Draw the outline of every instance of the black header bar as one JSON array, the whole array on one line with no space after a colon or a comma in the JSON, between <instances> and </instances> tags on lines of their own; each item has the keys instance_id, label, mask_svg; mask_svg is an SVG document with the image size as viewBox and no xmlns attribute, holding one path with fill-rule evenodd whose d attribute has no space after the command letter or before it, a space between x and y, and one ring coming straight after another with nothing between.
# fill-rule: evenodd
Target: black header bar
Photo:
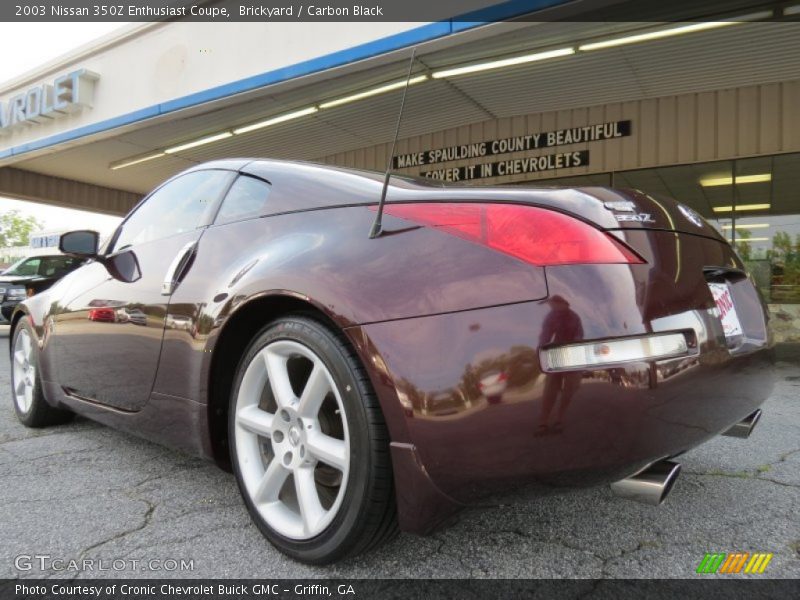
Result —
<instances>
[{"instance_id":1,"label":"black header bar","mask_svg":"<svg viewBox=\"0 0 800 600\"><path fill-rule=\"evenodd\" d=\"M288 21L335 22L427 22L480 23L514 20L534 21L633 22L703 21L742 16L758 11L772 11L776 18L781 17L782 2L745 0L673 0L669 2L650 0L435 0L218 0L3 0L0 4L0 21L13 22L130 22L144 22L178 20L216 22L284 22Z\"/></svg>"},{"instance_id":2,"label":"black header bar","mask_svg":"<svg viewBox=\"0 0 800 600\"><path fill-rule=\"evenodd\" d=\"M497 598L566 600L579 598L616 600L722 598L726 599L797 598L800 593L800 582L793 580L747 579L739 577L727 579L707 579L697 576L691 579L663 580L537 580L529 579L441 580L289 579L231 580L187 579L156 580L116 579L40 579L0 580L0 600L226 600L230 599L247 600L322 600L441 599L493 599Z\"/></svg>"}]
</instances>

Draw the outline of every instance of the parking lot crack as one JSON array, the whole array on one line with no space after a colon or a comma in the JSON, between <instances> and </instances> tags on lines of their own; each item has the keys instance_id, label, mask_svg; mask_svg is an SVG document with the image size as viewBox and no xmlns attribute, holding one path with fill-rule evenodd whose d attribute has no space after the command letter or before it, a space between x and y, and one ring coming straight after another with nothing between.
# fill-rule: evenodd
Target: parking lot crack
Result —
<instances>
[{"instance_id":1,"label":"parking lot crack","mask_svg":"<svg viewBox=\"0 0 800 600\"><path fill-rule=\"evenodd\" d=\"M759 476L759 470L753 471L737 471L733 472L715 471L704 472L694 471L683 471L687 475L693 475L701 477L715 477L737 479L743 479L770 483L781 486L800 489L800 484L796 484L778 480L768 477Z\"/></svg>"},{"instance_id":2,"label":"parking lot crack","mask_svg":"<svg viewBox=\"0 0 800 600\"><path fill-rule=\"evenodd\" d=\"M34 462L64 456L69 456L86 453L97 452L98 450L102 450L102 446L97 446L99 447L74 449L74 450L67 449L52 453L29 458L25 458L27 462ZM17 458L22 458L24 457L12 451L6 449L5 451Z\"/></svg>"},{"instance_id":3,"label":"parking lot crack","mask_svg":"<svg viewBox=\"0 0 800 600\"><path fill-rule=\"evenodd\" d=\"M800 489L800 484L796 484L782 481L770 478L762 477L754 477L756 480L768 482L785 487Z\"/></svg>"},{"instance_id":4,"label":"parking lot crack","mask_svg":"<svg viewBox=\"0 0 800 600\"><path fill-rule=\"evenodd\" d=\"M798 448L784 453L780 456L778 460L769 464L775 465L786 461L789 457L794 455L795 454L800 453L800 448Z\"/></svg>"},{"instance_id":5,"label":"parking lot crack","mask_svg":"<svg viewBox=\"0 0 800 600\"><path fill-rule=\"evenodd\" d=\"M185 544L217 533L244 530L254 529L254 525L250 522L239 525L224 525L207 529L192 535L170 539L159 540L157 543L159 548L171 545ZM153 544L145 544L135 546L120 555L120 558L128 558L140 551L147 551L153 549Z\"/></svg>"},{"instance_id":6,"label":"parking lot crack","mask_svg":"<svg viewBox=\"0 0 800 600\"><path fill-rule=\"evenodd\" d=\"M11 443L42 438L48 438L58 436L72 435L79 431L95 429L100 427L93 427L83 428L83 427L78 430L74 428L66 428L45 433L37 431L33 432L28 431L26 435L9 437L8 434L0 434L0 447Z\"/></svg>"},{"instance_id":7,"label":"parking lot crack","mask_svg":"<svg viewBox=\"0 0 800 600\"><path fill-rule=\"evenodd\" d=\"M609 572L608 569L610 562L625 559L643 550L657 548L661 545L659 542L651 540L640 540L634 548L622 548L619 553L604 558L600 557L602 562L601 569L601 579L614 578L614 575Z\"/></svg>"},{"instance_id":8,"label":"parking lot crack","mask_svg":"<svg viewBox=\"0 0 800 600\"><path fill-rule=\"evenodd\" d=\"M133 527L117 533L107 538L93 544L82 550L79 555L79 561L85 559L89 553L99 548L115 541L120 540L143 530L150 525L157 504L148 500L141 498L131 498L134 502L139 502L145 505L146 509L140 523ZM80 574L76 572L76 577Z\"/></svg>"},{"instance_id":9,"label":"parking lot crack","mask_svg":"<svg viewBox=\"0 0 800 600\"><path fill-rule=\"evenodd\" d=\"M600 565L601 572L603 571L607 561L618 556L604 556L596 552L594 549L575 544L562 539L539 539L533 534L524 532L518 528L507 530L500 530L501 532L517 536L526 539L532 539L543 543L557 546L573 552L578 552L582 554L587 555L595 559Z\"/></svg>"}]
</instances>

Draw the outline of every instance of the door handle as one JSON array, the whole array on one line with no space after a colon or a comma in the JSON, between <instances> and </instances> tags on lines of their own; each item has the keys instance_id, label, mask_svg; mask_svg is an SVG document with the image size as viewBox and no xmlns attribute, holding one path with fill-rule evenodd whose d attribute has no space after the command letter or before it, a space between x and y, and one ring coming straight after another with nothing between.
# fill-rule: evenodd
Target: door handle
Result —
<instances>
[{"instance_id":1,"label":"door handle","mask_svg":"<svg viewBox=\"0 0 800 600\"><path fill-rule=\"evenodd\" d=\"M192 241L183 246L171 263L162 282L161 295L171 295L181 280L187 265L195 250L197 245L197 241Z\"/></svg>"}]
</instances>

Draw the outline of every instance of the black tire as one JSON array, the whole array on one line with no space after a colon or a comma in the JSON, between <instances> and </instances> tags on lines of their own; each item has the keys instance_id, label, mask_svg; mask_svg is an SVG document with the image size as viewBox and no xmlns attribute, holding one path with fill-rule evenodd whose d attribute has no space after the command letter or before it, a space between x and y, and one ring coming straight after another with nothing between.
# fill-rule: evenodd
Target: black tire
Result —
<instances>
[{"instance_id":1,"label":"black tire","mask_svg":"<svg viewBox=\"0 0 800 600\"><path fill-rule=\"evenodd\" d=\"M14 335L11 347L11 384L12 400L17 418L25 426L31 428L40 428L62 424L72 419L74 415L70 411L54 407L48 403L44 396L39 369L39 351L34 333L27 319L22 317L14 331ZM15 380L14 355L19 337L24 335L28 336L31 343L31 353L29 362L35 369L31 402L29 406L21 406L16 394L17 384Z\"/></svg>"},{"instance_id":2,"label":"black tire","mask_svg":"<svg viewBox=\"0 0 800 600\"><path fill-rule=\"evenodd\" d=\"M342 334L305 315L283 317L270 323L257 334L240 361L231 395L228 425L232 465L241 493L251 517L265 537L280 551L301 562L318 565L326 564L359 554L383 544L397 533L397 514L387 428L376 396L355 352ZM270 526L258 511L245 487L237 453L235 418L237 399L245 372L252 359L266 346L278 340L297 342L312 350L324 363L331 375L341 396L350 436L349 473L342 501L334 518L324 530L313 538L300 540L286 537Z\"/></svg>"}]
</instances>

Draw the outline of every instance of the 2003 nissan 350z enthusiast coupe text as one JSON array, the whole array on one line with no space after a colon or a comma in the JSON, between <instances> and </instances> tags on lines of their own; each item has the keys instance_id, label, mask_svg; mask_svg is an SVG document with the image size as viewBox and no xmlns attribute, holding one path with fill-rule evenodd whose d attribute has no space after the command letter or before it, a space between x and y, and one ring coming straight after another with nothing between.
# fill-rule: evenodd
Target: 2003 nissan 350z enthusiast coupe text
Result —
<instances>
[{"instance_id":1,"label":"2003 nissan 350z enthusiast coupe text","mask_svg":"<svg viewBox=\"0 0 800 600\"><path fill-rule=\"evenodd\" d=\"M675 201L635 191L600 188L469 188L393 176L389 182L381 232L370 236L383 186L383 175L296 162L241 159L201 164L170 179L136 206L102 248L94 231L69 232L61 237L61 251L89 262L15 309L11 329L12 393L18 418L30 428L56 424L76 413L210 459L233 470L248 510L264 535L284 553L308 563L325 563L371 549L401 529L424 534L485 494L528 481L554 487L608 483L620 495L657 505L666 497L680 469L671 459L720 433L747 437L774 385L765 305L730 245L694 211Z\"/></svg>"}]
</instances>

